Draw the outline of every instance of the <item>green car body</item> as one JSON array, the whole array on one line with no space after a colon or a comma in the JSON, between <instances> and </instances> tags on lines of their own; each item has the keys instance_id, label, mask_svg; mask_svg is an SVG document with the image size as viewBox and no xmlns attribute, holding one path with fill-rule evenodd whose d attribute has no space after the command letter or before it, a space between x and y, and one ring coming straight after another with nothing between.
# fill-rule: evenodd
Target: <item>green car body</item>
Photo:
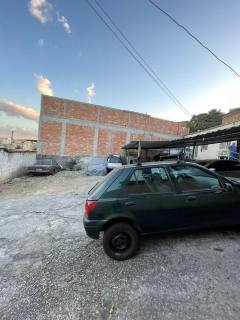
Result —
<instances>
[{"instance_id":1,"label":"green car body","mask_svg":"<svg viewBox=\"0 0 240 320\"><path fill-rule=\"evenodd\" d=\"M180 162L172 163L161 163L148 163L141 165L128 165L114 170L100 183L90 190L86 205L86 210L83 220L85 229L88 236L98 240L100 232L104 231L106 233L108 229L114 225L121 224L129 225L137 234L164 233L172 231L189 230L240 224L240 184L236 182L229 180L196 164ZM118 252L119 260L125 259ZM113 252L112 257L117 259Z\"/></svg>"}]
</instances>

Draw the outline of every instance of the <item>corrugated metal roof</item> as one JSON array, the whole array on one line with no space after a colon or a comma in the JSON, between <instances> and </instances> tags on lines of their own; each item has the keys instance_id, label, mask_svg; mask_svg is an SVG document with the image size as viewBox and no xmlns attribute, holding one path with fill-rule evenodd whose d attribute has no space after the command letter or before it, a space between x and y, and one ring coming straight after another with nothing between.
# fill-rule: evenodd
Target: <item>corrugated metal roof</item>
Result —
<instances>
[{"instance_id":1,"label":"corrugated metal roof","mask_svg":"<svg viewBox=\"0 0 240 320\"><path fill-rule=\"evenodd\" d=\"M169 141L141 141L141 149L150 149L173 148L182 148L187 146L202 145L210 144L240 140L240 125L226 129L205 133L204 134L200 133L194 137L190 137ZM138 141L133 141L123 147L123 149L138 149Z\"/></svg>"}]
</instances>

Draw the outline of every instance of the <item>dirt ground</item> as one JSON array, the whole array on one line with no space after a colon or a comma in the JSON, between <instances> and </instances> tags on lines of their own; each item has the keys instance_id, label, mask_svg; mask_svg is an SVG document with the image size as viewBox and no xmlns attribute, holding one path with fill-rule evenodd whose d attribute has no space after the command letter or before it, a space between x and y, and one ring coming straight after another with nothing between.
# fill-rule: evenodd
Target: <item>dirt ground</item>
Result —
<instances>
[{"instance_id":1,"label":"dirt ground","mask_svg":"<svg viewBox=\"0 0 240 320\"><path fill-rule=\"evenodd\" d=\"M18 197L36 195L49 195L67 193L71 192L75 192L81 195L85 194L88 189L91 185L96 183L99 180L103 178L101 177L86 176L84 172L80 171L63 171L54 175L38 176L25 176L18 178L16 178L7 183L0 185L0 197Z\"/></svg>"},{"instance_id":2,"label":"dirt ground","mask_svg":"<svg viewBox=\"0 0 240 320\"><path fill-rule=\"evenodd\" d=\"M123 319L155 319L240 320L240 233L232 230L210 231L177 235L147 237L141 240L141 247L135 258L120 263L110 259L104 254L101 241L89 239L86 235L82 224L83 206L89 188L102 178L96 177L87 177L83 173L65 171L49 177L25 177L16 179L0 187L0 320L36 320Z\"/></svg>"}]
</instances>

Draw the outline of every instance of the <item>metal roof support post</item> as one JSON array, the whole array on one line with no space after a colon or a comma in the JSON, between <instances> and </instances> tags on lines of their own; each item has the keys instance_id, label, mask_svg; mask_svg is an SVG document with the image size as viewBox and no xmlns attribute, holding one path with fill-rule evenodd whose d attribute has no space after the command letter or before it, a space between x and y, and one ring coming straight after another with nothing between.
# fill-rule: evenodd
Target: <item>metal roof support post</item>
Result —
<instances>
[{"instance_id":1,"label":"metal roof support post","mask_svg":"<svg viewBox=\"0 0 240 320\"><path fill-rule=\"evenodd\" d=\"M141 143L139 140L138 145L138 149L137 164L140 165L141 165Z\"/></svg>"},{"instance_id":2,"label":"metal roof support post","mask_svg":"<svg viewBox=\"0 0 240 320\"><path fill-rule=\"evenodd\" d=\"M237 159L240 160L240 141L238 138L237 143L237 150L238 154L237 155Z\"/></svg>"},{"instance_id":3,"label":"metal roof support post","mask_svg":"<svg viewBox=\"0 0 240 320\"><path fill-rule=\"evenodd\" d=\"M186 161L186 146L184 146L183 151L183 160Z\"/></svg>"},{"instance_id":4,"label":"metal roof support post","mask_svg":"<svg viewBox=\"0 0 240 320\"><path fill-rule=\"evenodd\" d=\"M195 142L193 146L192 156L192 160L194 160L194 157L196 144Z\"/></svg>"}]
</instances>

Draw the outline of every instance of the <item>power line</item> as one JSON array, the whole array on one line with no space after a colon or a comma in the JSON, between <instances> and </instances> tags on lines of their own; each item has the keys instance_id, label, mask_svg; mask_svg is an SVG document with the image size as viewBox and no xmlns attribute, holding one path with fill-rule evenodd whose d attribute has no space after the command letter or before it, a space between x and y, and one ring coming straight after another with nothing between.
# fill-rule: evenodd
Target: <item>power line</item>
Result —
<instances>
[{"instance_id":1,"label":"power line","mask_svg":"<svg viewBox=\"0 0 240 320\"><path fill-rule=\"evenodd\" d=\"M136 50L132 44L131 43L131 47L133 51L131 51L127 45L111 26L99 12L92 4L89 0L86 0L87 3L94 12L111 32L115 37L123 46L128 52L138 63L151 78L164 93L183 111L188 117L192 116L192 115L179 101L171 92L158 76L156 78L156 73L152 73L151 69L149 69L149 66ZM102 11L109 19L115 27L120 33L127 43L130 45L130 42L112 19L100 5L96 0L95 1L96 3ZM136 54L137 52L138 56L137 58Z\"/></svg>"},{"instance_id":2,"label":"power line","mask_svg":"<svg viewBox=\"0 0 240 320\"><path fill-rule=\"evenodd\" d=\"M94 0L97 5L100 9L110 21L130 47L142 62L150 71L157 79L161 84L167 92L167 93L164 91L173 102L174 99L174 103L180 107L184 112L190 116L192 116L190 112L187 109L171 91L166 85L160 78L153 69L148 63L142 56L139 52L130 41L123 32L114 21L111 17L106 11L100 4L98 1L99 0Z\"/></svg>"},{"instance_id":3,"label":"power line","mask_svg":"<svg viewBox=\"0 0 240 320\"><path fill-rule=\"evenodd\" d=\"M167 12L164 10L157 4L153 1L152 0L148 0L149 4L150 3L156 8L164 14L179 27L181 28L193 39L201 46L206 50L215 58L233 72L236 76L240 78L240 74L232 67L222 59L206 45L202 42L188 29L183 25L180 23Z\"/></svg>"}]
</instances>

